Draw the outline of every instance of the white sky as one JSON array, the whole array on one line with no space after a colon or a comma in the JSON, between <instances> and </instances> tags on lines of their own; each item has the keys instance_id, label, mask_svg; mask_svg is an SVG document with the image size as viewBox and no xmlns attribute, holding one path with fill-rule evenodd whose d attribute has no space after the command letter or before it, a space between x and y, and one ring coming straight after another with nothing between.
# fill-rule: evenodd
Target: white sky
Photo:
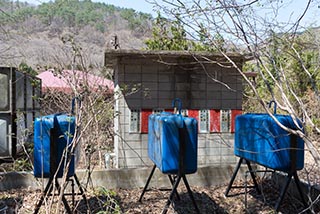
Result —
<instances>
[{"instance_id":1,"label":"white sky","mask_svg":"<svg viewBox=\"0 0 320 214\"><path fill-rule=\"evenodd\" d=\"M289 5L281 9L278 14L278 19L284 22L291 21L296 21L303 12L305 8L307 0L282 0L281 2L287 3ZM91 0L94 2L102 2L125 8L131 8L139 12L149 13L156 17L157 12L153 9L153 5L148 2L148 0ZM309 9L306 15L303 19L301 23L303 25L309 26L313 24L314 26L320 25L320 23L318 20L320 17L320 0L313 0ZM26 2L38 5L44 2L48 2L51 0L19 0L22 1L26 1ZM158 0L159 3L162 0Z\"/></svg>"}]
</instances>

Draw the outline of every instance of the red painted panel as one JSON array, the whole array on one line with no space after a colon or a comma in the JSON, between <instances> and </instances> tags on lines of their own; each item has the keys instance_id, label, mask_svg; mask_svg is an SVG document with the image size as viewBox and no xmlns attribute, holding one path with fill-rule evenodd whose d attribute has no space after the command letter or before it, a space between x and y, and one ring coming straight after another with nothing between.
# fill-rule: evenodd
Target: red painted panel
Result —
<instances>
[{"instance_id":1,"label":"red painted panel","mask_svg":"<svg viewBox=\"0 0 320 214\"><path fill-rule=\"evenodd\" d=\"M174 109L165 109L165 112L168 112L173 113L174 111Z\"/></svg>"},{"instance_id":2,"label":"red painted panel","mask_svg":"<svg viewBox=\"0 0 320 214\"><path fill-rule=\"evenodd\" d=\"M199 126L199 110L192 109L188 109L188 117L190 117L195 118L198 122L198 128Z\"/></svg>"},{"instance_id":3,"label":"red painted panel","mask_svg":"<svg viewBox=\"0 0 320 214\"><path fill-rule=\"evenodd\" d=\"M188 108L188 117L192 117L196 119L198 122L199 120L199 110L195 110L193 109L189 110Z\"/></svg>"},{"instance_id":4,"label":"red painted panel","mask_svg":"<svg viewBox=\"0 0 320 214\"><path fill-rule=\"evenodd\" d=\"M152 115L152 110L150 109L142 109L141 114L141 133L148 133L148 118L151 113Z\"/></svg>"},{"instance_id":5,"label":"red painted panel","mask_svg":"<svg viewBox=\"0 0 320 214\"><path fill-rule=\"evenodd\" d=\"M242 110L231 110L231 132L234 133L235 131L235 118L237 115L241 115L242 114Z\"/></svg>"},{"instance_id":6,"label":"red painted panel","mask_svg":"<svg viewBox=\"0 0 320 214\"><path fill-rule=\"evenodd\" d=\"M210 132L220 132L220 110L214 109L212 110L210 110Z\"/></svg>"}]
</instances>

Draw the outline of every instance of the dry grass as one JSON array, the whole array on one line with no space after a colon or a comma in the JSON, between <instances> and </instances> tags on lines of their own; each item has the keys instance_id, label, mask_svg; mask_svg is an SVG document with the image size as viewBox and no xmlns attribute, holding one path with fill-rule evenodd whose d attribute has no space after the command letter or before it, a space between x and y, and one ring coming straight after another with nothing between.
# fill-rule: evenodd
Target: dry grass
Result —
<instances>
[{"instance_id":1,"label":"dry grass","mask_svg":"<svg viewBox=\"0 0 320 214\"><path fill-rule=\"evenodd\" d=\"M191 187L197 204L202 214L215 213L258 213L262 214L269 213L274 213L274 207L279 195L278 191L269 180L261 182L263 190L263 195L257 195L254 189L250 189L247 194L247 204L245 204L245 198L244 189L231 189L231 197L225 197L224 193L226 189L226 185L218 187ZM142 203L138 202L142 189L119 189L113 191L117 194L111 200L116 200L121 209L120 213L134 214L139 213L145 213L156 214L161 213L169 195L169 190L157 189L153 189L146 192ZM26 189L17 189L15 190L3 192L0 201L0 207L5 203L8 207L8 213L32 213L36 202L41 195L41 191L33 191ZM111 213L110 209L108 212L102 206L111 199L104 196L99 197L92 193L87 195L90 206L89 210L80 196L77 196L76 201L78 205L76 213ZM180 200L174 200L174 206L170 206L167 214L175 214L195 213L193 205L182 182L179 189ZM300 201L287 194L280 208L280 213L298 213L303 210L303 206ZM45 213L44 205L39 213ZM71 206L71 197L67 197ZM114 201L108 204L114 205ZM241 185L239 183L235 185Z\"/></svg>"}]
</instances>

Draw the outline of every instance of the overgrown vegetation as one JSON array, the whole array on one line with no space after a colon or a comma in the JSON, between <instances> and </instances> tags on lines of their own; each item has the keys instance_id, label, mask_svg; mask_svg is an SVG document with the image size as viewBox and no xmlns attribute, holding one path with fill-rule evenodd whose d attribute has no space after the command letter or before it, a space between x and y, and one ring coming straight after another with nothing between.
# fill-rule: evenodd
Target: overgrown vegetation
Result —
<instances>
[{"instance_id":1,"label":"overgrown vegetation","mask_svg":"<svg viewBox=\"0 0 320 214\"><path fill-rule=\"evenodd\" d=\"M304 32L296 36L295 40L291 41L290 39L293 35L285 34L280 34L272 33L264 50L270 53L270 58L263 58L266 62L265 67L249 62L244 67L245 72L249 71L262 72L262 76L257 78L255 87L262 98L267 101L281 98L283 92L275 85L280 83L284 85L285 90L290 90L294 93L288 97L292 103L294 108L298 110L299 117L305 119L302 110L298 107L302 104L293 96L296 95L306 104L306 110L317 126L320 125L319 120L320 116L316 102L319 102L320 97L319 90L320 86L319 57L318 45L315 43L319 29L309 29ZM250 99L253 95L251 90L247 88L245 99L245 111L258 112L264 111L254 99ZM268 75L269 71L273 76ZM284 91L289 94L290 91ZM280 109L279 113L283 113Z\"/></svg>"},{"instance_id":2,"label":"overgrown vegetation","mask_svg":"<svg viewBox=\"0 0 320 214\"><path fill-rule=\"evenodd\" d=\"M164 18L159 12L153 24L152 33L152 37L145 41L146 49L151 50L163 50L186 51L202 51L217 52L221 49L225 49L225 42L223 38L220 34L216 34L214 40L217 41L218 46L213 46L208 43L208 39L206 38L207 32L204 27L195 37L200 39L195 41L194 37L188 37L184 25L178 17L174 21Z\"/></svg>"}]
</instances>

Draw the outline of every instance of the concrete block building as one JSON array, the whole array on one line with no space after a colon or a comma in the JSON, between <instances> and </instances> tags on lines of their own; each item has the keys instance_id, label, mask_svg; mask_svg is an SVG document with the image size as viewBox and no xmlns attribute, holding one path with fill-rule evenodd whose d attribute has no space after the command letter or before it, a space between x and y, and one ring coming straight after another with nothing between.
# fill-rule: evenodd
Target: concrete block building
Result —
<instances>
[{"instance_id":1,"label":"concrete block building","mask_svg":"<svg viewBox=\"0 0 320 214\"><path fill-rule=\"evenodd\" d=\"M243 84L242 77L236 68L220 54L206 53L194 53L175 51L147 51L125 50L107 50L105 54L105 65L114 69L115 103L114 109L115 113L114 125L115 133L114 141L115 149L115 165L119 168L131 168L149 166L153 164L149 159L147 154L148 136L148 116L155 112L166 111L173 112L172 100L179 97L182 101L182 113L198 120L198 165L232 165L237 161L233 153L234 123L235 116L242 113L242 100ZM240 69L245 60L245 56L234 54L227 55Z\"/></svg>"}]
</instances>

